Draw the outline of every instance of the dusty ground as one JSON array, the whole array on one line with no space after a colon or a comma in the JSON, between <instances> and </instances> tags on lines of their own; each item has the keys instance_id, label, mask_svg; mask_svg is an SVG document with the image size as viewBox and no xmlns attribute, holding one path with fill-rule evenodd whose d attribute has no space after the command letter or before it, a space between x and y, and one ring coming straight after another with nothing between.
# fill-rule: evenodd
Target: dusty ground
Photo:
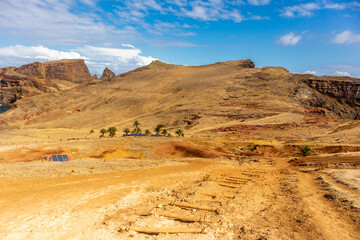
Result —
<instances>
[{"instance_id":1,"label":"dusty ground","mask_svg":"<svg viewBox=\"0 0 360 240\"><path fill-rule=\"evenodd\" d=\"M249 142L218 138L155 138L130 138L98 139L94 138L60 141L57 136L40 143L30 143L25 139L17 140L17 146L12 142L17 136L4 139L0 152L2 158L0 166L0 239L194 239L360 239L359 188L360 172L356 164L349 165L351 169L343 167L341 158L346 162L356 163L357 153L333 153L310 157L306 159L281 155L286 147L273 143L279 149L263 145L254 150L253 145L262 141ZM60 150L64 153L72 152L73 161L64 163L47 162L42 157L51 152ZM151 235L140 232L160 230L194 230L202 233L188 233ZM184 203L213 208L212 211L175 206L170 203ZM186 222L160 215L168 214L182 215L193 218Z\"/></svg>"}]
</instances>

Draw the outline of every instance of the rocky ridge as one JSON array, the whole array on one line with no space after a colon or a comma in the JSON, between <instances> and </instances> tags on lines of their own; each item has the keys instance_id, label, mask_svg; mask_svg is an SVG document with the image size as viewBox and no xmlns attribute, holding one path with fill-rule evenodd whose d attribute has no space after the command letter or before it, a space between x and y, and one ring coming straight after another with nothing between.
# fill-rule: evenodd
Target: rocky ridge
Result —
<instances>
[{"instance_id":1,"label":"rocky ridge","mask_svg":"<svg viewBox=\"0 0 360 240\"><path fill-rule=\"evenodd\" d=\"M52 92L66 89L83 84L89 83L92 79L88 69L83 59L78 59L72 60L65 60L45 62L44 63L36 62L18 67L8 67L0 69L0 104L7 105L13 103L19 99L44 93Z\"/></svg>"}]
</instances>

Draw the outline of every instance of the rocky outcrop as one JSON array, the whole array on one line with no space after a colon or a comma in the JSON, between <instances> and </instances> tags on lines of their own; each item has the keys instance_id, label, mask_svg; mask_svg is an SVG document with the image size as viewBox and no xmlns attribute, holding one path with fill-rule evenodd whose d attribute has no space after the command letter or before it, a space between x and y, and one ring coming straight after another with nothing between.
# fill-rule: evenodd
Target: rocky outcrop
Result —
<instances>
[{"instance_id":1,"label":"rocky outcrop","mask_svg":"<svg viewBox=\"0 0 360 240\"><path fill-rule=\"evenodd\" d=\"M25 65L14 69L14 71L20 74L32 77L36 77L40 79L59 80L63 80L79 84L83 83L87 83L92 80L88 69L83 59L64 59L66 60L53 61L42 63L37 62Z\"/></svg>"},{"instance_id":2,"label":"rocky outcrop","mask_svg":"<svg viewBox=\"0 0 360 240\"><path fill-rule=\"evenodd\" d=\"M110 70L111 69L105 68L102 75L99 80L108 80L113 78L114 76L115 78L115 73Z\"/></svg>"},{"instance_id":3,"label":"rocky outcrop","mask_svg":"<svg viewBox=\"0 0 360 240\"><path fill-rule=\"evenodd\" d=\"M313 78L304 79L304 81L307 85L321 93L339 99L345 100L351 105L356 107L360 107L360 79L356 79L347 77L329 77L319 77L315 79Z\"/></svg>"},{"instance_id":4,"label":"rocky outcrop","mask_svg":"<svg viewBox=\"0 0 360 240\"><path fill-rule=\"evenodd\" d=\"M301 96L305 101L309 105L313 107L322 107L336 114L339 118L356 119L360 119L360 79L345 77L328 76L318 77L311 75L293 75L314 90L316 92L309 92L303 89L297 92L297 96Z\"/></svg>"},{"instance_id":5,"label":"rocky outcrop","mask_svg":"<svg viewBox=\"0 0 360 240\"><path fill-rule=\"evenodd\" d=\"M71 88L81 84L86 84L90 82L92 78L86 65L82 59L77 59L73 60L65 60L46 62L43 63L37 62L21 66L22 67L8 67L0 69L0 104L6 105L10 104L23 97L34 96L42 93L58 91L59 90Z\"/></svg>"}]
</instances>

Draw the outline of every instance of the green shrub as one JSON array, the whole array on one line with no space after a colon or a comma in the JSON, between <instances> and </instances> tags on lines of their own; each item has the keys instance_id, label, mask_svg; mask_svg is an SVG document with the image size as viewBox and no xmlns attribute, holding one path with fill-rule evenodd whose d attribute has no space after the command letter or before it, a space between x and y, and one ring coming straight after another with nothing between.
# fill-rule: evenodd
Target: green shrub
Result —
<instances>
[{"instance_id":1,"label":"green shrub","mask_svg":"<svg viewBox=\"0 0 360 240\"><path fill-rule=\"evenodd\" d=\"M301 156L306 156L310 155L312 150L310 146L309 145L305 145L301 147L300 146L299 153Z\"/></svg>"}]
</instances>

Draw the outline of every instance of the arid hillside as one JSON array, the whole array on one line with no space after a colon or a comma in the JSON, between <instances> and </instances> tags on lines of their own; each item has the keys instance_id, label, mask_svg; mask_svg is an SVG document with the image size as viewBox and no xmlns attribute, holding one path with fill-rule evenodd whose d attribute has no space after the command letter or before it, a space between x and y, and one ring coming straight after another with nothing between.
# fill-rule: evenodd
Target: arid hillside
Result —
<instances>
[{"instance_id":1,"label":"arid hillside","mask_svg":"<svg viewBox=\"0 0 360 240\"><path fill-rule=\"evenodd\" d=\"M121 128L130 124L135 120L140 120L144 129L151 128L156 124L161 122L171 129L184 128L188 132L200 134L209 134L217 132L240 134L261 130L263 136L273 137L272 128L286 130L286 136L294 138L303 136L314 137L314 133L321 134L334 130L339 126L346 125L353 119L359 118L358 104L360 87L357 79L338 77L318 77L311 75L290 74L285 68L275 67L256 68L252 60L243 60L218 63L201 66L184 66L167 64L156 60L147 66L116 76L109 69L105 70L103 76L89 83L20 99L13 104L12 109L0 116L0 127L8 129L19 128L47 128L96 129L113 125ZM56 83L60 86L63 82L84 83L90 80L90 74L82 74L88 70L69 67L70 73L63 72L61 76L74 76ZM36 74L27 69L36 64L11 70L38 77L42 74L49 74L50 70ZM47 69L53 64L46 62ZM60 74L54 73L52 79ZM352 125L351 129L358 128Z\"/></svg>"}]
</instances>

